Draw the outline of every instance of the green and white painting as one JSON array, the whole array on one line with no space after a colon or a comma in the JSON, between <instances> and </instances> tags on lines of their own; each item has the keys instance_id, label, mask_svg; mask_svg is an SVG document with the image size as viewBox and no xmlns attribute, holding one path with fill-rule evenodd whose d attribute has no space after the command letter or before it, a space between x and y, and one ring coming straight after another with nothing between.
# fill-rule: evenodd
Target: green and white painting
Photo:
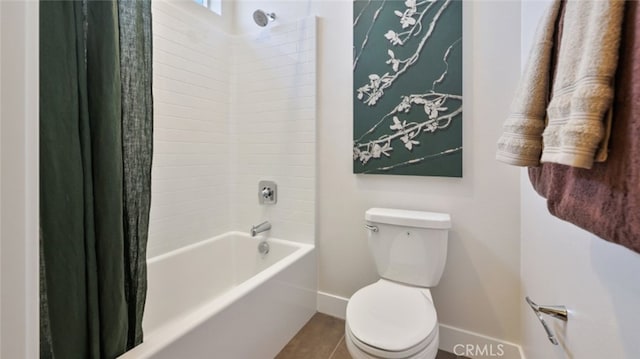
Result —
<instances>
[{"instance_id":1,"label":"green and white painting","mask_svg":"<svg viewBox=\"0 0 640 359\"><path fill-rule=\"evenodd\" d=\"M353 16L354 126L353 160L356 173L462 177L462 2L451 0L355 0Z\"/></svg>"}]
</instances>

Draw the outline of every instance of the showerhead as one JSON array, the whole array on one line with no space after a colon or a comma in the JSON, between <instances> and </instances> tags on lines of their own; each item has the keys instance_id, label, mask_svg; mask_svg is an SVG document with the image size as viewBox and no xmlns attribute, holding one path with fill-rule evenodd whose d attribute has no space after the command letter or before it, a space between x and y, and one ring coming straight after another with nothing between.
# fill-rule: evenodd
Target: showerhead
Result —
<instances>
[{"instance_id":1,"label":"showerhead","mask_svg":"<svg viewBox=\"0 0 640 359\"><path fill-rule=\"evenodd\" d=\"M264 27L268 25L270 21L274 21L276 19L276 15L273 13L267 13L264 11L259 9L253 12L253 18L256 24L261 27Z\"/></svg>"}]
</instances>

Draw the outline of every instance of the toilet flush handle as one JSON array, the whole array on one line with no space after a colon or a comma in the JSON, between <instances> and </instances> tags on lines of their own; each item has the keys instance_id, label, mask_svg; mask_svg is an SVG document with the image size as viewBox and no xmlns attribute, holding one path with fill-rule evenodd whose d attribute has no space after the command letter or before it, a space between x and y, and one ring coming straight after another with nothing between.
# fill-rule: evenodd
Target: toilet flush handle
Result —
<instances>
[{"instance_id":1,"label":"toilet flush handle","mask_svg":"<svg viewBox=\"0 0 640 359\"><path fill-rule=\"evenodd\" d=\"M365 224L365 228L368 230L372 231L373 232L378 232L378 230L379 230L377 226L373 226L368 224Z\"/></svg>"}]
</instances>

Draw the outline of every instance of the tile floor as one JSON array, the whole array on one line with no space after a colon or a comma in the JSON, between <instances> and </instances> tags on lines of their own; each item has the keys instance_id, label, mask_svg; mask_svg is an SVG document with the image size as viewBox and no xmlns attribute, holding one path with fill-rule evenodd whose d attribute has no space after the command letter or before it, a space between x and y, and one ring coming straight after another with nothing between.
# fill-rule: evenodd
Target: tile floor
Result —
<instances>
[{"instance_id":1,"label":"tile floor","mask_svg":"<svg viewBox=\"0 0 640 359\"><path fill-rule=\"evenodd\" d=\"M333 317L320 313L316 313L310 320L282 350L276 357L276 359L351 359L344 341L344 320ZM440 351L435 359L450 359L463 358L444 351Z\"/></svg>"}]
</instances>

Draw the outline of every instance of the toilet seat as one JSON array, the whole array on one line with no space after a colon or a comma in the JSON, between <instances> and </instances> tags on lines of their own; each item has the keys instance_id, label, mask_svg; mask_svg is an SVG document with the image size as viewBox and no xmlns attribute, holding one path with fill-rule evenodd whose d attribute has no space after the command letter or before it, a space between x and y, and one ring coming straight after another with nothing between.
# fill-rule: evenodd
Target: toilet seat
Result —
<instances>
[{"instance_id":1,"label":"toilet seat","mask_svg":"<svg viewBox=\"0 0 640 359\"><path fill-rule=\"evenodd\" d=\"M394 358L406 358L422 351L438 337L437 315L428 290L399 284L382 279L377 282L361 289L353 295L347 306L346 321L346 332L353 344L361 350L375 357Z\"/></svg>"},{"instance_id":2,"label":"toilet seat","mask_svg":"<svg viewBox=\"0 0 640 359\"><path fill-rule=\"evenodd\" d=\"M354 359L405 359L409 358L414 359L431 359L435 358L438 350L439 338L439 331L437 325L435 329L424 341L413 347L403 351L388 351L373 347L366 344L357 339L353 334L347 322L345 327L345 341L348 349Z\"/></svg>"}]
</instances>

